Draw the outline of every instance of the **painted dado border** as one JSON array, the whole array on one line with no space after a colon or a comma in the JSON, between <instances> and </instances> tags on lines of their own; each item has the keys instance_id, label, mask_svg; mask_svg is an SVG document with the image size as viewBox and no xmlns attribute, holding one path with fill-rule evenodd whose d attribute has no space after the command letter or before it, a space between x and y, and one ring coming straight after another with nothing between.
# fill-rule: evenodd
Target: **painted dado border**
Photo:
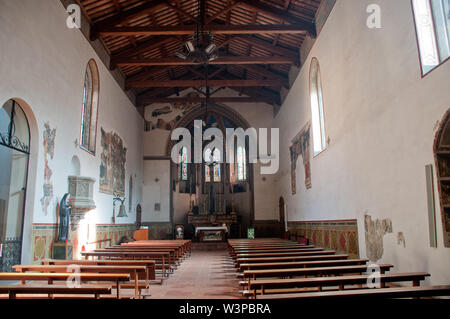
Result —
<instances>
[{"instance_id":1,"label":"painted dado border","mask_svg":"<svg viewBox=\"0 0 450 319\"><path fill-rule=\"evenodd\" d=\"M341 220L327 220L305 221L288 221L288 228L291 240L298 240L300 236L307 238L311 244L328 249L336 250L337 253L348 254L350 258L359 258L358 228L356 219L345 219Z\"/></svg>"},{"instance_id":2,"label":"painted dado border","mask_svg":"<svg viewBox=\"0 0 450 319\"><path fill-rule=\"evenodd\" d=\"M34 264L38 264L44 259L48 259L52 258L51 253L51 246L57 238L58 224L54 223L33 223L32 228L32 249L31 262ZM125 236L131 240L133 234L136 229L134 224L95 224L95 229L94 227L96 241L108 239L112 239L112 244L116 244L120 240L122 236ZM80 252L76 250L79 242L78 236L79 236L78 232L69 232L69 239L72 243L74 247L74 251L75 257ZM106 242L96 244L96 248L102 248L108 245Z\"/></svg>"}]
</instances>

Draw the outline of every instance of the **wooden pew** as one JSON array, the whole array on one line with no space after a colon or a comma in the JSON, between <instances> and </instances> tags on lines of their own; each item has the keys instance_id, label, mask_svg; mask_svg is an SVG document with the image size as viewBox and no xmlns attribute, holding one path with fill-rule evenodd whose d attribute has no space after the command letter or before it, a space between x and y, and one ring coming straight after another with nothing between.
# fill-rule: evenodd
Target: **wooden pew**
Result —
<instances>
[{"instance_id":1,"label":"wooden pew","mask_svg":"<svg viewBox=\"0 0 450 319\"><path fill-rule=\"evenodd\" d=\"M92 295L93 293L95 299L99 299L101 294L111 294L112 286L84 285L80 287L75 287L71 288L66 286L56 285L0 285L0 294L8 294L8 299L17 299L17 294L23 294L27 295L27 298L31 298L30 294L31 295L42 294L46 294L48 298L55 299L55 294L60 295Z\"/></svg>"},{"instance_id":2,"label":"wooden pew","mask_svg":"<svg viewBox=\"0 0 450 319\"><path fill-rule=\"evenodd\" d=\"M20 281L23 286L26 281L47 281L48 284L52 284L56 281L66 281L69 279L74 277L75 273L69 273L66 272L62 273L0 273L0 281ZM79 273L81 274L76 274L80 280L80 282L96 282L100 281L107 282L112 282L116 284L117 288L117 298L121 297L120 296L120 284L124 282L130 281L130 274L114 273L104 273L100 274L94 273Z\"/></svg>"},{"instance_id":3,"label":"wooden pew","mask_svg":"<svg viewBox=\"0 0 450 319\"><path fill-rule=\"evenodd\" d=\"M350 276L318 277L308 278L284 279L267 279L251 281L248 287L250 289L244 292L244 296L253 296L254 299L258 295L271 294L300 293L305 293L305 287L314 287L321 291L323 287L337 286L339 290L344 290L344 286L353 285L365 285L370 279L370 275L352 275ZM421 281L422 281L431 274L420 272L415 273L379 274L380 288L385 288L386 283L411 281L413 286L419 286Z\"/></svg>"},{"instance_id":4,"label":"wooden pew","mask_svg":"<svg viewBox=\"0 0 450 319\"><path fill-rule=\"evenodd\" d=\"M235 268L239 268L241 264L267 263L286 262L297 262L316 261L339 260L344 260L348 258L348 254L339 254L337 255L318 255L296 256L274 257L269 257L247 258L239 258L235 260Z\"/></svg>"},{"instance_id":5,"label":"wooden pew","mask_svg":"<svg viewBox=\"0 0 450 319\"><path fill-rule=\"evenodd\" d=\"M361 289L337 291L317 292L305 293L289 294L265 295L257 296L257 299L296 299L309 300L332 299L346 299L353 298L358 299L401 298L418 298L423 297L446 296L450 296L450 285L443 285L439 286L406 287L398 287L374 289Z\"/></svg>"},{"instance_id":6,"label":"wooden pew","mask_svg":"<svg viewBox=\"0 0 450 319\"><path fill-rule=\"evenodd\" d=\"M139 273L146 274L146 266L137 266L133 265L123 266L110 266L88 265L77 265L81 273L95 273L99 274L104 273L118 273L129 274L134 282L135 297L139 297L140 293L139 279L138 275ZM67 272L69 266L63 265L16 265L12 267L18 272L28 272L32 271L39 272L43 272L47 273L56 272L62 273ZM74 275L73 271L71 275Z\"/></svg>"},{"instance_id":7,"label":"wooden pew","mask_svg":"<svg viewBox=\"0 0 450 319\"><path fill-rule=\"evenodd\" d=\"M192 246L190 240L141 240L143 241L139 241L126 243L121 244L121 246L126 246L124 247L131 246L137 247L140 246L158 246L175 247L180 248L183 252L183 254L191 254L191 250Z\"/></svg>"},{"instance_id":8,"label":"wooden pew","mask_svg":"<svg viewBox=\"0 0 450 319\"><path fill-rule=\"evenodd\" d=\"M266 253L244 254L237 254L236 257L237 259L242 258L247 258L270 257L285 257L298 256L319 255L334 255L336 252L333 250L326 250L322 251L318 251L296 252L274 252Z\"/></svg>"},{"instance_id":9,"label":"wooden pew","mask_svg":"<svg viewBox=\"0 0 450 319\"><path fill-rule=\"evenodd\" d=\"M181 251L174 248L158 248L150 247L152 248L140 247L135 247L131 246L127 247L117 246L115 246L111 247L107 247L103 249L99 249L92 251L95 252L149 252L147 253L156 252L169 252L168 263L171 265L176 265L177 261L182 258L181 257Z\"/></svg>"},{"instance_id":10,"label":"wooden pew","mask_svg":"<svg viewBox=\"0 0 450 319\"><path fill-rule=\"evenodd\" d=\"M326 274L334 274L339 275L345 273L357 273L366 272L370 266L364 265L353 265L351 266L320 267L306 268L297 268L277 269L255 270L244 270L244 278L250 278L255 279L258 277L283 277L302 276L313 275L320 276ZM394 266L390 264L381 264L377 265L380 269L380 273L383 274Z\"/></svg>"},{"instance_id":11,"label":"wooden pew","mask_svg":"<svg viewBox=\"0 0 450 319\"><path fill-rule=\"evenodd\" d=\"M305 276L314 276L319 277L325 275L330 275L339 276L342 274L353 274L367 272L368 270L368 265L354 265L352 266L344 266L324 267L302 268L277 269L257 270L245 270L243 273L244 280L247 280L247 286L250 287L251 280L252 281L262 277L280 277L284 278L288 277ZM377 266L380 268L380 273L383 274L391 269L394 265L386 264L381 264Z\"/></svg>"},{"instance_id":12,"label":"wooden pew","mask_svg":"<svg viewBox=\"0 0 450 319\"><path fill-rule=\"evenodd\" d=\"M235 253L238 252L243 251L247 251L264 250L277 249L282 250L299 248L302 249L315 248L315 246L311 245L306 245L296 244L294 245L280 245L260 246L240 247L233 247L232 251Z\"/></svg>"},{"instance_id":13,"label":"wooden pew","mask_svg":"<svg viewBox=\"0 0 450 319\"><path fill-rule=\"evenodd\" d=\"M105 258L110 260L113 259L117 259L150 260L161 261L162 267L162 273L163 277L166 277L167 271L165 270L170 268L169 260L170 252L135 252L113 251L108 251L106 252L82 252L81 254L87 261L91 257L96 257L99 259Z\"/></svg>"},{"instance_id":14,"label":"wooden pew","mask_svg":"<svg viewBox=\"0 0 450 319\"><path fill-rule=\"evenodd\" d=\"M292 253L317 252L324 251L324 249L322 248L295 248L291 249L287 249L283 250L277 249L257 250L252 250L238 251L235 253L231 253L232 258L236 259L238 255L252 255L263 254L267 254L276 253L274 254L283 253L285 254Z\"/></svg>"},{"instance_id":15,"label":"wooden pew","mask_svg":"<svg viewBox=\"0 0 450 319\"><path fill-rule=\"evenodd\" d=\"M42 265L74 265L72 264L81 265L85 265L114 266L112 265L121 266L133 265L138 266L147 266L147 273L145 277L138 276L141 278L149 280L156 280L155 265L155 261L151 260L60 260L48 259L41 262Z\"/></svg>"},{"instance_id":16,"label":"wooden pew","mask_svg":"<svg viewBox=\"0 0 450 319\"><path fill-rule=\"evenodd\" d=\"M337 260L323 260L307 261L285 262L260 263L256 263L240 264L239 266L242 271L245 270L270 269L274 269L310 267L325 267L334 266L357 265L367 264L368 259L339 259Z\"/></svg>"},{"instance_id":17,"label":"wooden pew","mask_svg":"<svg viewBox=\"0 0 450 319\"><path fill-rule=\"evenodd\" d=\"M349 254L338 254L336 255L318 255L298 256L276 257L272 257L250 258L240 258L236 259L236 263L239 267L239 265L245 263L254 263L277 262L292 262L299 261L330 260L334 260L347 259Z\"/></svg>"}]
</instances>

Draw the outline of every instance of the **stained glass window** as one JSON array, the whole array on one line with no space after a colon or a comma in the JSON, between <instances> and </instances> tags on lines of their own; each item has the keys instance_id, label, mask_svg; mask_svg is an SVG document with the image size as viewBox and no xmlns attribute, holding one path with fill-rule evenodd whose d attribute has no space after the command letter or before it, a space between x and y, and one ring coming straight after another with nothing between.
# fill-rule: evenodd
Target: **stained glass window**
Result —
<instances>
[{"instance_id":1,"label":"stained glass window","mask_svg":"<svg viewBox=\"0 0 450 319\"><path fill-rule=\"evenodd\" d=\"M187 151L187 149L188 148L184 147L180 150L179 156L179 160L178 158L179 163L178 168L178 173L179 179L183 181L187 181L188 179Z\"/></svg>"},{"instance_id":2,"label":"stained glass window","mask_svg":"<svg viewBox=\"0 0 450 319\"><path fill-rule=\"evenodd\" d=\"M237 176L239 181L243 181L246 180L246 157L245 150L243 147L239 146L237 149Z\"/></svg>"},{"instance_id":3,"label":"stained glass window","mask_svg":"<svg viewBox=\"0 0 450 319\"><path fill-rule=\"evenodd\" d=\"M221 180L221 176L220 157L220 152L218 149L214 149L213 155L211 156L212 151L208 147L205 151L205 182L209 182L211 181L210 172L211 163L215 162L216 164L213 165L213 181L216 182L220 182Z\"/></svg>"}]
</instances>

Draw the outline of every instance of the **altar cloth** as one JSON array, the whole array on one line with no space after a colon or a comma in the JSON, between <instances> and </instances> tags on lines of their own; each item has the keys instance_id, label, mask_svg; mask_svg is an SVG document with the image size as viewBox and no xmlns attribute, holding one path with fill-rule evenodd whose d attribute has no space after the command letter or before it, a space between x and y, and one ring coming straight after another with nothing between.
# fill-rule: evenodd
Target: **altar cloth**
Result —
<instances>
[{"instance_id":1,"label":"altar cloth","mask_svg":"<svg viewBox=\"0 0 450 319\"><path fill-rule=\"evenodd\" d=\"M195 235L197 235L199 231L218 231L223 230L227 233L228 232L228 228L224 226L218 226L214 227L196 227L195 231Z\"/></svg>"}]
</instances>

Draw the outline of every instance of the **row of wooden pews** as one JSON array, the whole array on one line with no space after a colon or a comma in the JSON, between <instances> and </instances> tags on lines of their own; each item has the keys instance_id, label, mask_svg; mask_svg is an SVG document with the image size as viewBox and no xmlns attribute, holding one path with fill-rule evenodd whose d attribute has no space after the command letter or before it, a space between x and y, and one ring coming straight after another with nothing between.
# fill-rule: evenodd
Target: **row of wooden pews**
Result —
<instances>
[{"instance_id":1,"label":"row of wooden pews","mask_svg":"<svg viewBox=\"0 0 450 319\"><path fill-rule=\"evenodd\" d=\"M0 273L0 282L11 281L17 281L17 284L0 285L0 298L49 298L53 299L66 298L125 298L142 299L152 295L143 291L150 289L150 284L157 282L162 283L191 252L191 242L187 240L171 240L157 241L147 240L122 244L92 251L80 253L85 259L77 260L44 260L41 265L17 265L12 268L17 272L11 273ZM129 294L130 289L134 292Z\"/></svg>"},{"instance_id":2,"label":"row of wooden pews","mask_svg":"<svg viewBox=\"0 0 450 319\"><path fill-rule=\"evenodd\" d=\"M323 299L346 298L413 298L439 296L450 296L450 285L439 286L421 287L419 283L431 275L423 272L403 273L388 273L394 266L390 264L378 264L376 270L380 272L374 277L374 266L369 264L366 258L349 259L347 254L338 254L334 251L295 242L273 238L266 239L233 239L228 240L230 255L238 271L243 295L248 298L259 299ZM400 282L410 282L411 286L394 286ZM376 289L369 289L374 283L379 283Z\"/></svg>"}]
</instances>

